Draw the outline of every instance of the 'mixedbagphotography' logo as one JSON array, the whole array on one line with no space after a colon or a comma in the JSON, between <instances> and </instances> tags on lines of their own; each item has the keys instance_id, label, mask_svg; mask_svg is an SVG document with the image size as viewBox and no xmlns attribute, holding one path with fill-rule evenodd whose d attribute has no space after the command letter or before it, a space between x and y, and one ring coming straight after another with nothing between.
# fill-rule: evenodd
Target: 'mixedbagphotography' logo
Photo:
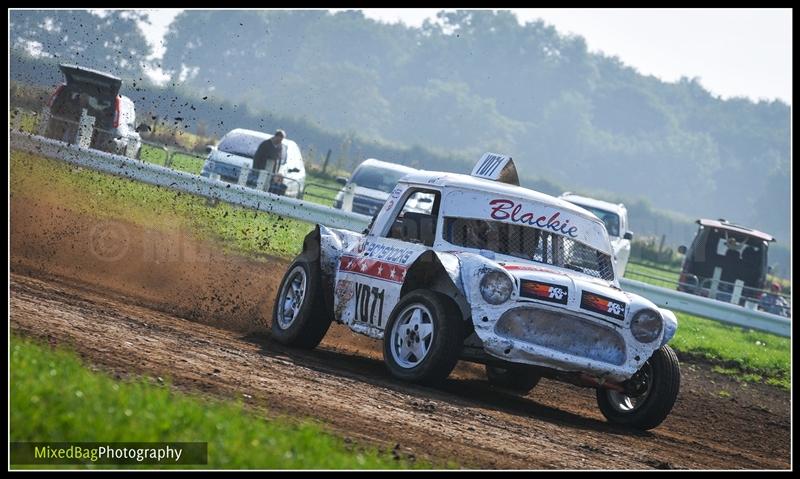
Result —
<instances>
[{"instance_id":1,"label":"'mixedbagphotography' logo","mask_svg":"<svg viewBox=\"0 0 800 479\"><path fill-rule=\"evenodd\" d=\"M53 442L10 442L11 463L21 465L72 464L150 464L178 465L185 464L208 464L207 442L133 443L103 443L99 442L83 443Z\"/></svg>"}]
</instances>

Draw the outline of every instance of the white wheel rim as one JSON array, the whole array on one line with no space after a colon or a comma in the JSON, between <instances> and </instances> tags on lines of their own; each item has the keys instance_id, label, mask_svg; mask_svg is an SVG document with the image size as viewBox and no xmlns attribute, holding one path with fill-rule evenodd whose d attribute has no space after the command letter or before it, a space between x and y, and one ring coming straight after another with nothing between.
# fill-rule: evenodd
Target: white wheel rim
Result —
<instances>
[{"instance_id":1,"label":"white wheel rim","mask_svg":"<svg viewBox=\"0 0 800 479\"><path fill-rule=\"evenodd\" d=\"M396 364L405 369L409 369L417 366L427 357L431 349L434 331L434 323L429 309L421 304L411 304L401 311L390 332L391 344L391 354Z\"/></svg>"},{"instance_id":2,"label":"white wheel rim","mask_svg":"<svg viewBox=\"0 0 800 479\"><path fill-rule=\"evenodd\" d=\"M645 402L649 396L652 388L653 379L652 374L652 368L648 361L640 372L645 375L646 387L644 392L638 396L632 397L620 392L613 390L606 390L607 396L612 407L618 412L627 414L638 410Z\"/></svg>"},{"instance_id":3,"label":"white wheel rim","mask_svg":"<svg viewBox=\"0 0 800 479\"><path fill-rule=\"evenodd\" d=\"M291 326L297 317L305 299L307 280L307 276L303 267L298 265L288 274L280 295L281 300L278 306L279 310L277 315L277 321L280 328L285 330Z\"/></svg>"}]
</instances>

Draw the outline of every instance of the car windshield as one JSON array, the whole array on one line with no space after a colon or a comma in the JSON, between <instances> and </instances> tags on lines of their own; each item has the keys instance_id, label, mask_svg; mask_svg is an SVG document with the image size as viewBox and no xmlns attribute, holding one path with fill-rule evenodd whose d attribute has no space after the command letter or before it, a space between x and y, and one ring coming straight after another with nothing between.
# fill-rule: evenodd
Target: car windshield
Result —
<instances>
[{"instance_id":1,"label":"car windshield","mask_svg":"<svg viewBox=\"0 0 800 479\"><path fill-rule=\"evenodd\" d=\"M378 166L362 165L355 172L351 180L352 182L361 187L383 191L389 193L396 185L398 181L408 173L404 171L399 171L394 169L384 168Z\"/></svg>"},{"instance_id":2,"label":"car windshield","mask_svg":"<svg viewBox=\"0 0 800 479\"><path fill-rule=\"evenodd\" d=\"M603 221L609 235L610 236L620 237L620 218L616 213L598 208L578 204L583 208L591 212Z\"/></svg>"},{"instance_id":3,"label":"car windshield","mask_svg":"<svg viewBox=\"0 0 800 479\"><path fill-rule=\"evenodd\" d=\"M446 217L444 233L445 240L452 244L468 248L487 250L500 254L517 257L530 261L566 268L609 281L615 280L610 256L584 244L569 238L533 227L488 220Z\"/></svg>"},{"instance_id":4,"label":"car windshield","mask_svg":"<svg viewBox=\"0 0 800 479\"><path fill-rule=\"evenodd\" d=\"M237 133L233 134L229 133L223 137L218 146L218 150L222 152L249 158L253 158L259 146L265 139L261 137Z\"/></svg>"}]
</instances>

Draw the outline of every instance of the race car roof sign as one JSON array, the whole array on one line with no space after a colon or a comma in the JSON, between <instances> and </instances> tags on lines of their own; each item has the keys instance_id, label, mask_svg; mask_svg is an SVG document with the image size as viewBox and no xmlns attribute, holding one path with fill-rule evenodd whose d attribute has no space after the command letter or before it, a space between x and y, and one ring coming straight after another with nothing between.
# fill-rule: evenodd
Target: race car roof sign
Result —
<instances>
[{"instance_id":1,"label":"race car roof sign","mask_svg":"<svg viewBox=\"0 0 800 479\"><path fill-rule=\"evenodd\" d=\"M487 152L481 158L477 163L472 171L471 176L497 181L518 186L520 186L519 180L516 168L510 156Z\"/></svg>"}]
</instances>

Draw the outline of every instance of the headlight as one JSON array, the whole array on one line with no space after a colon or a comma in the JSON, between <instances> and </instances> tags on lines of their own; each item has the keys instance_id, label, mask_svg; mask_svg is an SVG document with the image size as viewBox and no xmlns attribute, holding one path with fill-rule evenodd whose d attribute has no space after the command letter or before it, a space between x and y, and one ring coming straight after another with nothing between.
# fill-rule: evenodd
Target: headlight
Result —
<instances>
[{"instance_id":1,"label":"headlight","mask_svg":"<svg viewBox=\"0 0 800 479\"><path fill-rule=\"evenodd\" d=\"M484 300L490 304L495 305L502 304L510 298L513 288L513 282L506 273L495 270L489 272L484 275L480 282L480 291Z\"/></svg>"},{"instance_id":2,"label":"headlight","mask_svg":"<svg viewBox=\"0 0 800 479\"><path fill-rule=\"evenodd\" d=\"M631 325L631 331L634 337L639 341L643 343L650 343L659 337L663 327L663 322L660 314L652 310L646 309L637 313L633 318Z\"/></svg>"}]
</instances>

